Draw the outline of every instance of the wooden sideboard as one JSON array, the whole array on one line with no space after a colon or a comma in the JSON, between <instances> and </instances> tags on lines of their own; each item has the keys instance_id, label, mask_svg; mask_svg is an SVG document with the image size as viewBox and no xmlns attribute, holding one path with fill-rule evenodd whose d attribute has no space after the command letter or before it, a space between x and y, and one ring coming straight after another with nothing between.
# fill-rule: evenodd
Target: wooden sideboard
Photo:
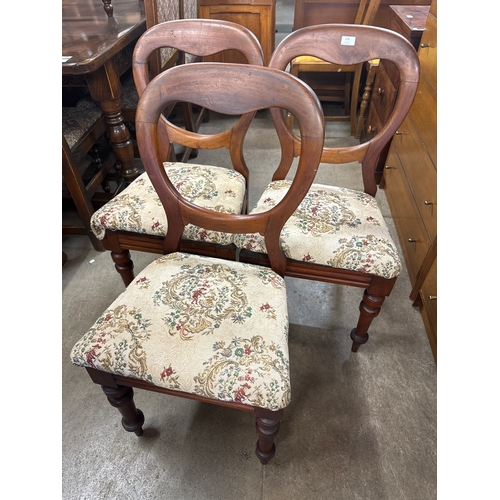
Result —
<instances>
[{"instance_id":1,"label":"wooden sideboard","mask_svg":"<svg viewBox=\"0 0 500 500\"><path fill-rule=\"evenodd\" d=\"M261 44L264 55L265 65L269 63L271 55L275 48L276 12L276 0L199 0L198 6L200 18L225 20L237 23L246 27L256 35ZM211 61L234 62L245 63L246 61L244 57L236 51L225 51L214 56L206 57L204 61Z\"/></svg>"},{"instance_id":2,"label":"wooden sideboard","mask_svg":"<svg viewBox=\"0 0 500 500\"><path fill-rule=\"evenodd\" d=\"M434 356L437 360L437 0L433 0L418 50L421 67L420 81L416 97L407 117L393 138L385 163L383 174L383 184L389 205L393 216L412 286L410 298L420 309ZM390 93L383 93L385 99Z\"/></svg>"}]
</instances>

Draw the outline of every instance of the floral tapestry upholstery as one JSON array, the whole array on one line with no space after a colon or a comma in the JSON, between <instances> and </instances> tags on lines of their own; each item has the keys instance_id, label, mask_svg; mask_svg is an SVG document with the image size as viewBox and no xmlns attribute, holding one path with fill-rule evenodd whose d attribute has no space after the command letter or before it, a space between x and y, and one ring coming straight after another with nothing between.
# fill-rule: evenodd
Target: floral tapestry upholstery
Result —
<instances>
[{"instance_id":1,"label":"floral tapestry upholstery","mask_svg":"<svg viewBox=\"0 0 500 500\"><path fill-rule=\"evenodd\" d=\"M234 402L274 410L286 407L290 401L290 389L288 339L288 318L285 283L283 279L268 268L235 262L174 252L161 257L147 267L112 304L72 349L71 358L73 364L146 381L156 386L198 395L217 400Z\"/></svg>"},{"instance_id":2,"label":"floral tapestry upholstery","mask_svg":"<svg viewBox=\"0 0 500 500\"><path fill-rule=\"evenodd\" d=\"M129 109L136 109L139 101L139 97L137 92L133 78L132 72L127 72L121 79L121 104L122 110Z\"/></svg>"},{"instance_id":3,"label":"floral tapestry upholstery","mask_svg":"<svg viewBox=\"0 0 500 500\"><path fill-rule=\"evenodd\" d=\"M103 116L101 110L97 103L87 95L80 99L75 107L62 107L62 132L70 148L73 149L78 142L97 122Z\"/></svg>"},{"instance_id":4,"label":"floral tapestry upholstery","mask_svg":"<svg viewBox=\"0 0 500 500\"><path fill-rule=\"evenodd\" d=\"M374 197L358 191L314 183L308 193L297 209L284 226L281 235L282 244L285 255L290 259L309 262L332 267L363 272L383 277L388 279L397 276L402 268L397 249ZM251 213L258 213L266 211L277 204L286 194L291 184L289 181L276 181L269 184L256 206ZM258 234L234 235L234 243L239 247L266 254L264 238Z\"/></svg>"},{"instance_id":5,"label":"floral tapestry upholstery","mask_svg":"<svg viewBox=\"0 0 500 500\"><path fill-rule=\"evenodd\" d=\"M96 237L103 240L106 230L119 230L151 235L166 236L168 224L164 208L147 174L143 173L122 192L94 213L91 220L91 228ZM223 213L241 213L244 203L246 187L244 177L236 171L220 167L191 164L165 162L164 165L171 181L181 195L194 204ZM204 230L193 225L187 225L183 235L184 239L227 245L232 244L232 235L215 231Z\"/></svg>"}]
</instances>

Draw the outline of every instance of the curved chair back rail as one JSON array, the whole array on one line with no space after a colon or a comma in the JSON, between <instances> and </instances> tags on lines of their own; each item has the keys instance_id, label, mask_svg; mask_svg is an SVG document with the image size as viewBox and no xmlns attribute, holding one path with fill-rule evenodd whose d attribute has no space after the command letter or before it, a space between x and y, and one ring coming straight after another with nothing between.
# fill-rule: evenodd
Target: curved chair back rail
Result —
<instances>
[{"instance_id":1,"label":"curved chair back rail","mask_svg":"<svg viewBox=\"0 0 500 500\"><path fill-rule=\"evenodd\" d=\"M324 141L324 122L319 101L309 87L298 79L282 71L258 66L229 63L200 63L171 68L155 78L146 88L141 97L137 111L136 124L138 144L144 166L169 216L169 223L164 249L166 253L178 249L184 227L189 223L208 229L232 233L258 232L264 236L272 268L283 276L287 262L280 246L280 231L306 194L316 175ZM181 196L171 183L162 165L157 126L164 108L174 101L188 101L216 112L231 115L252 115L259 110L274 107L290 110L298 120L301 134L300 157L296 175L288 192L282 201L266 212L252 215L235 215L216 212L193 205ZM243 143L245 129L233 134L233 140Z\"/></svg>"},{"instance_id":2,"label":"curved chair back rail","mask_svg":"<svg viewBox=\"0 0 500 500\"><path fill-rule=\"evenodd\" d=\"M302 28L292 33L283 40L273 53L269 67L285 70L290 61L299 56L306 55L317 57L331 63L346 65L358 64L374 59L387 59L397 66L400 76L400 86L392 114L386 124L371 140L357 146L338 148L323 148L322 163L347 163L353 161L362 162L364 189L366 193L374 196L376 192L375 172L376 162L381 151L391 138L408 113L414 99L419 80L419 61L416 53L410 43L402 36L392 31L377 27L360 25L326 24ZM274 180L282 179L286 176L293 160L300 148L300 138L287 127L282 113L272 109L271 113L281 141L284 154L281 164L274 176ZM356 40L353 45L344 45L342 39L346 36Z\"/></svg>"}]
</instances>

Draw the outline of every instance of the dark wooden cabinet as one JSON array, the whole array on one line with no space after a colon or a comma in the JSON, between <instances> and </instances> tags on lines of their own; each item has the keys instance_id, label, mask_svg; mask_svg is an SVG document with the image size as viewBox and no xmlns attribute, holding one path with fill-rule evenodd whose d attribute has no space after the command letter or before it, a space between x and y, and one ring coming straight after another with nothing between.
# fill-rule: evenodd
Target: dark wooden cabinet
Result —
<instances>
[{"instance_id":1,"label":"dark wooden cabinet","mask_svg":"<svg viewBox=\"0 0 500 500\"><path fill-rule=\"evenodd\" d=\"M263 49L265 64L269 63L271 55L275 47L276 13L276 0L199 0L199 14L200 18L225 20L237 23L244 26L254 33L260 42ZM246 61L242 55L235 51L225 51L217 55L205 58L206 61L216 61L245 63Z\"/></svg>"},{"instance_id":2,"label":"dark wooden cabinet","mask_svg":"<svg viewBox=\"0 0 500 500\"><path fill-rule=\"evenodd\" d=\"M433 0L418 51L421 66L420 81L415 100L407 117L393 138L385 163L383 174L383 183L404 256L412 286L410 297L420 309L434 355L437 358L437 214L437 34L437 1ZM377 104L374 100L373 107L376 112Z\"/></svg>"},{"instance_id":3,"label":"dark wooden cabinet","mask_svg":"<svg viewBox=\"0 0 500 500\"><path fill-rule=\"evenodd\" d=\"M429 5L390 5L389 29L401 34L410 41L416 50L418 49L430 7Z\"/></svg>"}]
</instances>

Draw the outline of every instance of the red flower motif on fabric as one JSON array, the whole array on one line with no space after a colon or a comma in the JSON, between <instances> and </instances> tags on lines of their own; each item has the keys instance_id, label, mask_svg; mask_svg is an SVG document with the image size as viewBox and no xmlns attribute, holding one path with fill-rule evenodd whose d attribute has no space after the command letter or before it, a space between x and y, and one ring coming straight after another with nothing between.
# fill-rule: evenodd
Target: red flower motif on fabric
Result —
<instances>
[{"instance_id":1,"label":"red flower motif on fabric","mask_svg":"<svg viewBox=\"0 0 500 500\"><path fill-rule=\"evenodd\" d=\"M160 375L161 379L163 380L166 378L170 377L173 373L173 369L170 367L167 368L166 367Z\"/></svg>"}]
</instances>

